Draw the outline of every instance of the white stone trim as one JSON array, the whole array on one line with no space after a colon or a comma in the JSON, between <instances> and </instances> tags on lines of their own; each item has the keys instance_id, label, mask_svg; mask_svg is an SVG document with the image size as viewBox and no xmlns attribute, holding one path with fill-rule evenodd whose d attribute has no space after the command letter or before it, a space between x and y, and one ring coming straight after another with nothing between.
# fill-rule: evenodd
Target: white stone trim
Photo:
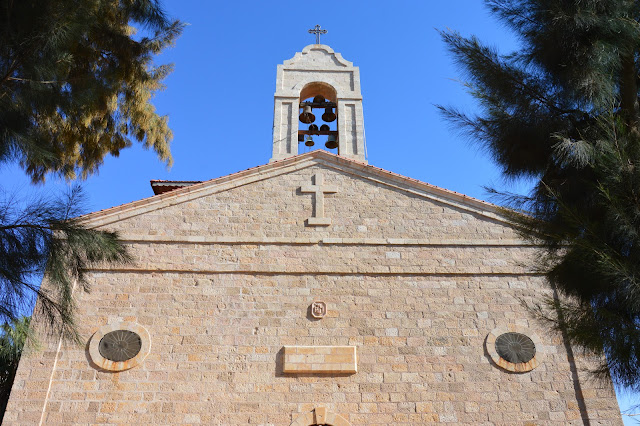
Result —
<instances>
[{"instance_id":1,"label":"white stone trim","mask_svg":"<svg viewBox=\"0 0 640 426\"><path fill-rule=\"evenodd\" d=\"M135 367L141 364L150 352L151 346L150 336L146 328L139 324L131 322L116 322L116 323L105 325L98 330L91 338L89 346L89 352L91 359L99 368L110 371L117 372L127 370ZM106 334L117 330L127 330L135 333L140 337L142 345L138 354L134 357L126 361L120 362L115 362L107 359L102 356L99 351L99 344L101 340Z\"/></svg>"},{"instance_id":2,"label":"white stone trim","mask_svg":"<svg viewBox=\"0 0 640 426\"><path fill-rule=\"evenodd\" d=\"M507 371L517 373L525 373L531 371L539 366L544 356L544 347L542 342L538 335L527 328L510 323L507 327L501 326L495 328L489 332L485 341L486 349L492 360L497 366ZM499 355L495 346L496 339L501 335L510 332L519 333L525 335L531 339L535 345L536 353L532 359L526 363L513 363L506 360Z\"/></svg>"}]
</instances>

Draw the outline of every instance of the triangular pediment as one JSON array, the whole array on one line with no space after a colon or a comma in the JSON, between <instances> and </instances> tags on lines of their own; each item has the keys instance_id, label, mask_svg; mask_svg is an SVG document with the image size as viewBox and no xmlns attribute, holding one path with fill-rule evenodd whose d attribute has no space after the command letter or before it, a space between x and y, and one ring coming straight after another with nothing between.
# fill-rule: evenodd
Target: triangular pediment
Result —
<instances>
[{"instance_id":1,"label":"triangular pediment","mask_svg":"<svg viewBox=\"0 0 640 426\"><path fill-rule=\"evenodd\" d=\"M492 204L372 166L338 156L322 150L317 150L283 160L256 167L225 176L180 188L151 197L89 214L81 217L82 222L91 227L107 226L133 217L150 213L162 209L187 203L216 194L227 192L236 188L276 179L277 177L317 166L347 176L404 194L411 197L426 200L480 217L507 224L506 219L500 215L498 207Z\"/></svg>"}]
</instances>

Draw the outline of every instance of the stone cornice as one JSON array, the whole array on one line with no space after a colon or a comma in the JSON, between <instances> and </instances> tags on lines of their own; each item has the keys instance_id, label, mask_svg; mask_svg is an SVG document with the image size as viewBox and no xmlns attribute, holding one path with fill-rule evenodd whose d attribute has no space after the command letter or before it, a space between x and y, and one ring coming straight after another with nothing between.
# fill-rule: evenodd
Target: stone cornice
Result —
<instances>
[{"instance_id":1,"label":"stone cornice","mask_svg":"<svg viewBox=\"0 0 640 426\"><path fill-rule=\"evenodd\" d=\"M230 245L249 244L317 245L315 244L332 245L415 246L444 246L461 247L468 246L472 247L479 246L484 247L488 246L495 247L538 247L534 244L519 240L495 239L440 239L436 238L426 239L382 238L344 238L322 237L298 238L276 237L251 237L207 236L203 235L193 236L161 236L155 235L139 236L123 234L119 238L123 243L192 244L226 244Z\"/></svg>"},{"instance_id":2,"label":"stone cornice","mask_svg":"<svg viewBox=\"0 0 640 426\"><path fill-rule=\"evenodd\" d=\"M400 268L368 270L353 268L339 269L335 268L308 270L296 270L272 267L252 268L239 268L234 265L223 265L214 269L203 268L199 269L190 268L164 268L126 267L109 267L105 268L97 267L88 268L86 271L102 273L110 272L117 273L150 273L173 274L191 274L195 275L210 274L271 275L292 275L301 276L320 275L343 276L394 276L447 277L454 276L477 277L505 277L544 276L544 274L534 271L498 272L470 270L461 270L451 271L444 268Z\"/></svg>"}]
</instances>

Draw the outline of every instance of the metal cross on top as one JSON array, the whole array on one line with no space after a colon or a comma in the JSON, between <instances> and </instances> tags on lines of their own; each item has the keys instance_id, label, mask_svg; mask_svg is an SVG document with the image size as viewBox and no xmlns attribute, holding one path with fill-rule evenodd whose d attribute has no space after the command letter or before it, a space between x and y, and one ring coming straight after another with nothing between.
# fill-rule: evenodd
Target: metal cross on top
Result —
<instances>
[{"instance_id":1,"label":"metal cross on top","mask_svg":"<svg viewBox=\"0 0 640 426\"><path fill-rule=\"evenodd\" d=\"M313 29L310 29L307 31L311 34L315 34L316 36L316 44L320 44L320 35L322 34L326 34L328 31L325 29L321 29L321 27L320 25L316 25Z\"/></svg>"}]
</instances>

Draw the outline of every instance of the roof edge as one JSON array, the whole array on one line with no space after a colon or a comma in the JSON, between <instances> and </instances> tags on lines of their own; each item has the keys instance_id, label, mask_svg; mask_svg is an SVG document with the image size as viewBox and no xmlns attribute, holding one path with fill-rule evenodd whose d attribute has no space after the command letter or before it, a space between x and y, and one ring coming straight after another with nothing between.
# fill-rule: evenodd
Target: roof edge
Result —
<instances>
[{"instance_id":1,"label":"roof edge","mask_svg":"<svg viewBox=\"0 0 640 426\"><path fill-rule=\"evenodd\" d=\"M94 212L78 217L81 222L87 224L112 215L120 216L114 221L121 219L129 212L162 203L168 199L177 198L183 195L200 192L207 187L262 174L313 159L324 160L329 162L383 177L401 185L423 190L429 193L445 198L445 200L436 199L436 201L443 202L452 201L460 207L465 206L474 210L480 210L498 216L493 218L501 221L508 222L497 205L415 179L404 176L378 167L321 150L317 150L290 157L247 169L235 173L204 181L170 181L152 180L152 187L154 182L171 186L173 182L185 183L185 185L145 198Z\"/></svg>"},{"instance_id":2,"label":"roof edge","mask_svg":"<svg viewBox=\"0 0 640 426\"><path fill-rule=\"evenodd\" d=\"M159 180L150 180L150 184L155 196L167 192L172 191L181 187L190 186L194 184L200 183L203 181L181 181Z\"/></svg>"}]
</instances>

